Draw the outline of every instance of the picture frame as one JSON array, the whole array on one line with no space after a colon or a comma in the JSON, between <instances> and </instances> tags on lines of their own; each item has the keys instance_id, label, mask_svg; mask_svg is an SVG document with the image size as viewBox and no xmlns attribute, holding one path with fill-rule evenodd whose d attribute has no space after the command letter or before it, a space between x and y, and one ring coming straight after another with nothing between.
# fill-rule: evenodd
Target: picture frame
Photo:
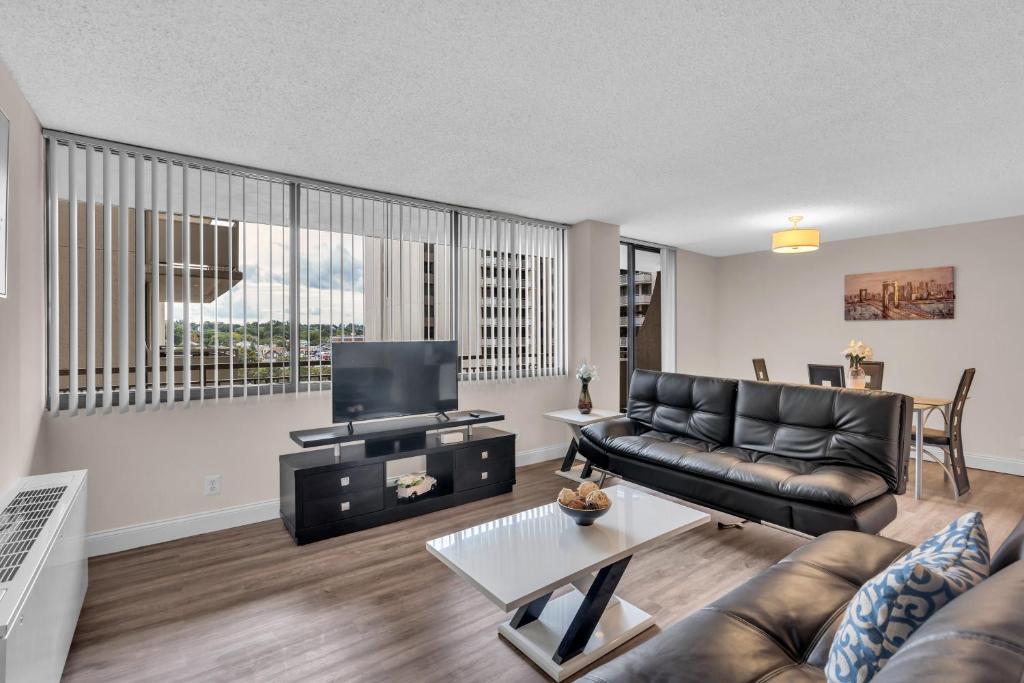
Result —
<instances>
[{"instance_id":1,"label":"picture frame","mask_svg":"<svg viewBox=\"0 0 1024 683\"><path fill-rule=\"evenodd\" d=\"M844 318L849 321L872 320L939 320L955 318L955 270L953 266L935 267L846 275L844 286Z\"/></svg>"}]
</instances>

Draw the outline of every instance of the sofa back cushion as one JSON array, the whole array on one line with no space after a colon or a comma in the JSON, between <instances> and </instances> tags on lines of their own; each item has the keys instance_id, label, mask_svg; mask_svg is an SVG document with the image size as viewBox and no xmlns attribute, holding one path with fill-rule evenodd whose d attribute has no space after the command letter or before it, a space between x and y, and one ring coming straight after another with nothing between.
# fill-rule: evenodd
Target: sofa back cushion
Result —
<instances>
[{"instance_id":1,"label":"sofa back cushion","mask_svg":"<svg viewBox=\"0 0 1024 683\"><path fill-rule=\"evenodd\" d=\"M638 369L634 371L630 384L627 411L629 417L657 431L688 437L719 445L731 444L738 384L736 380L695 376Z\"/></svg>"},{"instance_id":2,"label":"sofa back cushion","mask_svg":"<svg viewBox=\"0 0 1024 683\"><path fill-rule=\"evenodd\" d=\"M960 517L913 549L863 585L848 605L834 637L825 671L828 683L858 683L871 680L889 661L912 634L951 600L982 582L990 574L990 557L987 536L980 512L970 512Z\"/></svg>"},{"instance_id":3,"label":"sofa back cushion","mask_svg":"<svg viewBox=\"0 0 1024 683\"><path fill-rule=\"evenodd\" d=\"M891 491L901 493L905 487L907 450L910 444L909 430L912 399L900 394L874 391L869 392L804 385L796 385L740 380L738 390L733 445L750 450L791 458L815 461L821 465L854 466L880 475Z\"/></svg>"},{"instance_id":4,"label":"sofa back cushion","mask_svg":"<svg viewBox=\"0 0 1024 683\"><path fill-rule=\"evenodd\" d=\"M992 557L991 568L991 572L994 574L999 571L1019 562L1024 558L1024 518L1022 518Z\"/></svg>"},{"instance_id":5,"label":"sofa back cushion","mask_svg":"<svg viewBox=\"0 0 1024 683\"><path fill-rule=\"evenodd\" d=\"M953 600L930 618L902 645L872 683L987 683L1024 680L1024 611L1021 607L1021 596L1024 592L1024 563L1015 562Z\"/></svg>"}]
</instances>

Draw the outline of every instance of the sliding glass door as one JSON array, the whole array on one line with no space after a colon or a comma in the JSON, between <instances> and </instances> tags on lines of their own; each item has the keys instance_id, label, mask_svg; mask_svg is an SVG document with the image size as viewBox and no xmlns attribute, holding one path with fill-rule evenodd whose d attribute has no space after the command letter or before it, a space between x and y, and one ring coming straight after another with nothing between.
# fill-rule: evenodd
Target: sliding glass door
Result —
<instances>
[{"instance_id":1,"label":"sliding glass door","mask_svg":"<svg viewBox=\"0 0 1024 683\"><path fill-rule=\"evenodd\" d=\"M625 410L628 393L629 379L636 368L662 370L662 254L657 248L622 241L620 245L619 303L620 318L619 323L620 349L619 360L620 410Z\"/></svg>"}]
</instances>

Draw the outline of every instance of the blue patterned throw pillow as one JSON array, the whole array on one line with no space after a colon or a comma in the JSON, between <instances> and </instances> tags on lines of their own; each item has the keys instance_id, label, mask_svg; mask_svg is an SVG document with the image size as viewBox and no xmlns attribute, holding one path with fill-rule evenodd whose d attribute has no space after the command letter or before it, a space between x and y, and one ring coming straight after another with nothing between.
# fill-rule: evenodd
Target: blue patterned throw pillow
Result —
<instances>
[{"instance_id":1,"label":"blue patterned throw pillow","mask_svg":"<svg viewBox=\"0 0 1024 683\"><path fill-rule=\"evenodd\" d=\"M850 603L833 641L825 671L829 683L865 683L880 671L895 652L929 617L950 601L988 577L990 560L988 542L980 511L964 515L908 553L862 586Z\"/></svg>"}]
</instances>

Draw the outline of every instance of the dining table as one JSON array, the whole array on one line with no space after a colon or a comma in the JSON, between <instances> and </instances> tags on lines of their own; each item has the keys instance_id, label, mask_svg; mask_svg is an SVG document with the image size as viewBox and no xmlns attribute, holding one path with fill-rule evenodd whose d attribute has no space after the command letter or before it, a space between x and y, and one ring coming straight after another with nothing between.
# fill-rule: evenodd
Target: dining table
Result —
<instances>
[{"instance_id":1,"label":"dining table","mask_svg":"<svg viewBox=\"0 0 1024 683\"><path fill-rule=\"evenodd\" d=\"M953 399L930 397L911 395L913 400L915 468L914 495L915 499L920 499L922 492L924 444L924 425L930 415L937 410L943 417L943 421L948 421L948 407L953 403Z\"/></svg>"}]
</instances>

